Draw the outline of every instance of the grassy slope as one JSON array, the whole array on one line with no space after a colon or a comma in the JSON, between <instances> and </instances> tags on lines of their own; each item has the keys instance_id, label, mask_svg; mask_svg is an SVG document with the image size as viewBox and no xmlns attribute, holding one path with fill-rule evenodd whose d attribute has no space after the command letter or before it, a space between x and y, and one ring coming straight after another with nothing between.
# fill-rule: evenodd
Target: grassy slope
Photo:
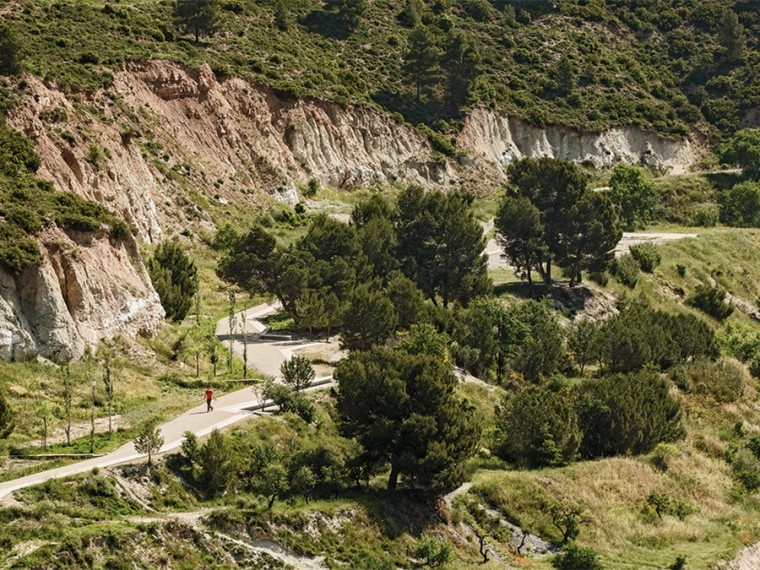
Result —
<instances>
[{"instance_id":1,"label":"grassy slope","mask_svg":"<svg viewBox=\"0 0 760 570\"><path fill-rule=\"evenodd\" d=\"M445 29L459 30L478 43L481 54L480 76L472 91L472 102L497 106L524 117L536 124L565 124L586 129L600 129L613 124L633 124L664 133L680 135L706 118L718 131L729 132L737 127L741 112L760 103L751 80L760 65L757 49L757 16L750 7L736 7L745 28L748 45L743 62L719 65L721 49L717 35L721 13L728 2L711 0L698 6L661 0L650 5L620 3L582 8L565 1L554 8L543 2L519 3L532 11L510 23L501 9L491 8L482 18L465 9L468 2L447 2L443 10L433 9L423 18L442 40ZM315 0L293 0L286 3L291 24L283 31L274 26L274 2L224 1L218 34L196 45L182 36L172 21L170 1L132 0L128 2L13 0L4 15L27 50L26 67L35 74L75 89L108 85L113 69L122 62L158 58L196 65L208 61L218 73L238 75L274 86L283 93L318 97L343 102L374 103L390 111L398 111L413 122L457 115L456 110L442 105L440 89L418 104L409 80L402 75L402 62L409 28L403 25L401 0L373 0L357 29L352 34ZM560 56L569 55L578 85L567 95L559 95L552 86Z\"/></svg>"}]
</instances>

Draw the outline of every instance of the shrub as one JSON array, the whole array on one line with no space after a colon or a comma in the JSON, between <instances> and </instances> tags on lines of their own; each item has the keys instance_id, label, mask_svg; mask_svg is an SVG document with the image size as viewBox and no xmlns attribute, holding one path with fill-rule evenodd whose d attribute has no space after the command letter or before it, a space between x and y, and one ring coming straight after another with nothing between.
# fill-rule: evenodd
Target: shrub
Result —
<instances>
[{"instance_id":1,"label":"shrub","mask_svg":"<svg viewBox=\"0 0 760 570\"><path fill-rule=\"evenodd\" d=\"M720 215L720 221L727 225L741 227L760 227L760 182L746 181L732 187L719 195Z\"/></svg>"},{"instance_id":2,"label":"shrub","mask_svg":"<svg viewBox=\"0 0 760 570\"><path fill-rule=\"evenodd\" d=\"M743 470L736 473L736 478L748 492L752 493L759 489L760 489L760 472L753 470Z\"/></svg>"},{"instance_id":3,"label":"shrub","mask_svg":"<svg viewBox=\"0 0 760 570\"><path fill-rule=\"evenodd\" d=\"M689 221L691 225L701 227L715 227L720 219L719 206L713 202L708 204L702 204L693 209L690 220Z\"/></svg>"},{"instance_id":4,"label":"shrub","mask_svg":"<svg viewBox=\"0 0 760 570\"><path fill-rule=\"evenodd\" d=\"M737 361L730 359L725 359L715 362L705 359L698 359L683 365L689 387L696 393L712 395L717 402L733 402L737 400L743 395L747 381L745 369Z\"/></svg>"},{"instance_id":5,"label":"shrub","mask_svg":"<svg viewBox=\"0 0 760 570\"><path fill-rule=\"evenodd\" d=\"M692 296L688 298L686 302L690 305L719 320L724 320L730 316L734 311L734 307L724 301L726 295L726 291L719 287L706 284L702 284L697 286Z\"/></svg>"},{"instance_id":6,"label":"shrub","mask_svg":"<svg viewBox=\"0 0 760 570\"><path fill-rule=\"evenodd\" d=\"M702 319L688 314L671 315L661 311L654 310L642 303L632 303L615 316L603 323L599 337L599 346L601 362L613 372L631 372L639 370L650 363L664 369L697 357L715 358L718 353L714 332Z\"/></svg>"},{"instance_id":7,"label":"shrub","mask_svg":"<svg viewBox=\"0 0 760 570\"><path fill-rule=\"evenodd\" d=\"M13 176L24 172L33 173L37 171L41 165L41 159L36 153L34 145L27 137L16 131L6 126L4 118L0 115L0 172Z\"/></svg>"},{"instance_id":8,"label":"shrub","mask_svg":"<svg viewBox=\"0 0 760 570\"><path fill-rule=\"evenodd\" d=\"M583 434L580 450L582 456L587 458L644 453L652 450L658 443L675 441L684 435L681 406L669 393L668 385L656 371L649 370L636 374L609 376L580 386L578 398L578 421Z\"/></svg>"},{"instance_id":9,"label":"shrub","mask_svg":"<svg viewBox=\"0 0 760 570\"><path fill-rule=\"evenodd\" d=\"M160 244L147 266L153 285L157 292L168 317L175 321L181 321L188 313L198 286L197 279L197 270L194 264L184 252L178 242L174 240Z\"/></svg>"},{"instance_id":10,"label":"shrub","mask_svg":"<svg viewBox=\"0 0 760 570\"><path fill-rule=\"evenodd\" d=\"M451 561L453 557L452 548L447 542L438 540L431 536L423 536L419 542L415 553L415 557L424 561L425 564L431 568L436 568L445 564Z\"/></svg>"},{"instance_id":11,"label":"shrub","mask_svg":"<svg viewBox=\"0 0 760 570\"><path fill-rule=\"evenodd\" d=\"M640 264L635 260L631 254L625 254L615 259L610 269L611 273L624 285L628 286L630 288L634 288L636 285L640 276Z\"/></svg>"},{"instance_id":12,"label":"shrub","mask_svg":"<svg viewBox=\"0 0 760 570\"><path fill-rule=\"evenodd\" d=\"M551 562L552 566L555 570L604 570L604 567L598 559L597 555L592 549L584 548L572 544L564 548L562 553L553 558Z\"/></svg>"},{"instance_id":13,"label":"shrub","mask_svg":"<svg viewBox=\"0 0 760 570\"><path fill-rule=\"evenodd\" d=\"M661 256L658 248L654 244L648 243L635 245L630 248L630 254L638 263L642 271L648 273L652 273L655 268L661 263Z\"/></svg>"},{"instance_id":14,"label":"shrub","mask_svg":"<svg viewBox=\"0 0 760 570\"><path fill-rule=\"evenodd\" d=\"M497 425L503 435L498 453L508 460L518 465L532 468L565 464L575 459L582 436L575 409L568 400L566 393L554 392L542 387L527 386L514 396L504 398L497 409Z\"/></svg>"}]
</instances>

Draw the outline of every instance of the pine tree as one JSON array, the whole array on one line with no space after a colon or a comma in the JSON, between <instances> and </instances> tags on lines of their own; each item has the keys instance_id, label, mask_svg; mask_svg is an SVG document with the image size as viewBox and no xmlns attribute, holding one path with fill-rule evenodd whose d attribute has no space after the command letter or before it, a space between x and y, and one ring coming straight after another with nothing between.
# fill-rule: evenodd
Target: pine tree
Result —
<instances>
[{"instance_id":1,"label":"pine tree","mask_svg":"<svg viewBox=\"0 0 760 570\"><path fill-rule=\"evenodd\" d=\"M198 43L201 35L213 35L218 26L220 11L220 4L219 0L176 0L174 12L177 23L184 29L189 32L193 33L196 43Z\"/></svg>"},{"instance_id":2,"label":"pine tree","mask_svg":"<svg viewBox=\"0 0 760 570\"><path fill-rule=\"evenodd\" d=\"M398 321L398 316L388 296L382 291L372 291L368 285L362 285L356 289L349 299L349 303L344 316L344 326L342 334L342 345L349 350L368 350L374 346L381 345L391 336Z\"/></svg>"},{"instance_id":3,"label":"pine tree","mask_svg":"<svg viewBox=\"0 0 760 570\"><path fill-rule=\"evenodd\" d=\"M207 441L198 452L199 473L198 478L207 495L212 498L222 495L231 484L235 471L233 454L226 437L214 428Z\"/></svg>"},{"instance_id":4,"label":"pine tree","mask_svg":"<svg viewBox=\"0 0 760 570\"><path fill-rule=\"evenodd\" d=\"M185 318L191 307L197 290L196 268L194 263L184 252L177 240L161 243L156 250L154 255L149 261L147 266L153 285L157 292L168 317L175 321L180 321Z\"/></svg>"},{"instance_id":5,"label":"pine tree","mask_svg":"<svg viewBox=\"0 0 760 570\"><path fill-rule=\"evenodd\" d=\"M475 451L480 435L480 427L470 407L456 396L454 389L457 381L450 364L442 362L440 358L424 354L414 355L402 350L377 348L367 352L354 352L338 364L335 375L339 387L337 408L341 418L341 430L346 437L355 437L363 449L358 462L370 469L390 463L388 490L395 490L401 475L408 485L432 494L441 494L458 486L464 478L464 463Z\"/></svg>"},{"instance_id":6,"label":"pine tree","mask_svg":"<svg viewBox=\"0 0 760 570\"><path fill-rule=\"evenodd\" d=\"M292 358L283 362L280 369L284 381L296 391L300 391L311 385L315 377L315 372L309 360L300 356L293 356Z\"/></svg>"},{"instance_id":7,"label":"pine tree","mask_svg":"<svg viewBox=\"0 0 760 570\"><path fill-rule=\"evenodd\" d=\"M21 45L9 24L4 24L0 26L0 75L16 75L20 73L21 69Z\"/></svg>"},{"instance_id":8,"label":"pine tree","mask_svg":"<svg viewBox=\"0 0 760 570\"><path fill-rule=\"evenodd\" d=\"M440 75L440 63L441 51L432 32L425 25L417 25L409 34L408 42L409 46L404 58L404 71L411 80L415 90L415 100L419 102L423 93L436 83Z\"/></svg>"}]
</instances>

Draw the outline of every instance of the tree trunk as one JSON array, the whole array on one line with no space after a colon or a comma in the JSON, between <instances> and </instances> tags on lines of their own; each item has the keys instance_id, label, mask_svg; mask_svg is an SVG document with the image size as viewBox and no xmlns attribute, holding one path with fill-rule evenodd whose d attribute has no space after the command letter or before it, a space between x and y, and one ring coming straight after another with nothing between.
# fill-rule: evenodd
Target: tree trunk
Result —
<instances>
[{"instance_id":1,"label":"tree trunk","mask_svg":"<svg viewBox=\"0 0 760 570\"><path fill-rule=\"evenodd\" d=\"M271 510L272 510L274 504L276 499L276 494L270 497L268 504L268 509Z\"/></svg>"},{"instance_id":2,"label":"tree trunk","mask_svg":"<svg viewBox=\"0 0 760 570\"><path fill-rule=\"evenodd\" d=\"M551 272L551 258L549 258L546 265L545 282L548 286L552 283Z\"/></svg>"},{"instance_id":3,"label":"tree trunk","mask_svg":"<svg viewBox=\"0 0 760 570\"><path fill-rule=\"evenodd\" d=\"M397 487L399 472L396 466L392 464L387 489L390 491L395 491Z\"/></svg>"},{"instance_id":4,"label":"tree trunk","mask_svg":"<svg viewBox=\"0 0 760 570\"><path fill-rule=\"evenodd\" d=\"M197 352L196 355L196 378L200 377L199 376L199 362L200 356Z\"/></svg>"}]
</instances>

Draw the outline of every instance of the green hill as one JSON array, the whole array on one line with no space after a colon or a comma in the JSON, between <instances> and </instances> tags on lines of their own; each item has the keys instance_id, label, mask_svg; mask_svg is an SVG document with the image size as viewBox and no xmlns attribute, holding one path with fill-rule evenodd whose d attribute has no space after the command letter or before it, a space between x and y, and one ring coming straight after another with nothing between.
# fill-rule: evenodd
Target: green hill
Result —
<instances>
[{"instance_id":1,"label":"green hill","mask_svg":"<svg viewBox=\"0 0 760 570\"><path fill-rule=\"evenodd\" d=\"M281 93L346 102L372 103L416 123L456 118L470 105L490 105L521 116L536 125L561 124L595 131L613 125L632 124L673 136L684 136L695 126L717 137L736 131L746 111L760 106L760 94L755 79L760 73L760 14L754 1L706 0L694 3L675 0L518 2L499 0L380 0L351 2L222 0L217 3L213 35L201 34L199 43L176 21L173 1L9 0L0 3L6 28L21 48L21 68L75 91L109 84L112 69L127 61L165 59L192 65L208 62L219 75L237 75L273 86ZM457 126L438 122L441 131Z\"/></svg>"}]
</instances>

